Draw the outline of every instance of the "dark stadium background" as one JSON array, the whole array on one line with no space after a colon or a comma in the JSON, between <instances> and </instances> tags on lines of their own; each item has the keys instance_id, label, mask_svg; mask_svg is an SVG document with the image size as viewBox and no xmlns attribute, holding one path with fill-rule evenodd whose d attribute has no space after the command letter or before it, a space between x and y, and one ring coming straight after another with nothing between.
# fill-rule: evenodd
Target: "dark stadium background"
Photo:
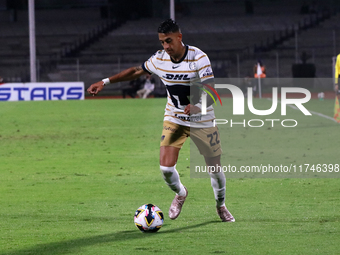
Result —
<instances>
[{"instance_id":1,"label":"dark stadium background","mask_svg":"<svg viewBox=\"0 0 340 255\"><path fill-rule=\"evenodd\" d=\"M267 68L267 78L311 77L324 78L333 78L332 66L335 56L340 52L340 18L339 14L340 2L335 0L318 1L288 0L179 0L175 2L176 20L182 28L184 43L199 47L209 55L216 77L240 78L253 75L253 66L260 59ZM157 35L157 28L159 23L170 16L169 0L35 0L35 7L37 68L37 81L42 82L73 81L84 81L86 86L132 65L140 64L161 48ZM30 82L29 50L28 0L0 0L0 75L4 82ZM106 89L106 93L119 95L126 82ZM155 95L165 92L158 79ZM322 90L332 90L331 85Z\"/></svg>"}]
</instances>

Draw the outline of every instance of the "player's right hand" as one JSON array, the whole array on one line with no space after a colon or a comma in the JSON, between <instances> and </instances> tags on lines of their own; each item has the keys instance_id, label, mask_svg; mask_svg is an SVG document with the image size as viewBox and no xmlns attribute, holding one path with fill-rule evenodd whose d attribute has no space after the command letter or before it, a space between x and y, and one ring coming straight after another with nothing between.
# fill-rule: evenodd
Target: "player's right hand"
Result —
<instances>
[{"instance_id":1,"label":"player's right hand","mask_svg":"<svg viewBox=\"0 0 340 255\"><path fill-rule=\"evenodd\" d=\"M199 107L198 107L194 105L189 104L185 107L184 112L184 114L190 115L192 114L196 114L202 111L201 110Z\"/></svg>"},{"instance_id":2,"label":"player's right hand","mask_svg":"<svg viewBox=\"0 0 340 255\"><path fill-rule=\"evenodd\" d=\"M87 90L88 93L94 96L96 95L104 88L103 81L98 81L100 82L97 82L91 85Z\"/></svg>"}]
</instances>

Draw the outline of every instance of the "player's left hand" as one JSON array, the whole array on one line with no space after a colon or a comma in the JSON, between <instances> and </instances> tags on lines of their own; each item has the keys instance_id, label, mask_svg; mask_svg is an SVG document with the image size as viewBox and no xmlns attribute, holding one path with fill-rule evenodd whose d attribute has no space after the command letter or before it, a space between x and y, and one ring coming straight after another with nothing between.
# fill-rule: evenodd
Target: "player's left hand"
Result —
<instances>
[{"instance_id":1,"label":"player's left hand","mask_svg":"<svg viewBox=\"0 0 340 255\"><path fill-rule=\"evenodd\" d=\"M196 114L202 111L201 110L199 107L190 104L186 106L184 110L184 114L190 115L192 114Z\"/></svg>"}]
</instances>

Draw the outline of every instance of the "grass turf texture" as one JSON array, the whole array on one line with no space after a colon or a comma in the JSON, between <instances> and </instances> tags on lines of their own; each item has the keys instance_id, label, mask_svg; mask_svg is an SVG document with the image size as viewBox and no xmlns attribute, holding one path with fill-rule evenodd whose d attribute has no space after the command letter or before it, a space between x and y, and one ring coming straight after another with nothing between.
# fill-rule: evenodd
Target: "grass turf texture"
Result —
<instances>
[{"instance_id":1,"label":"grass turf texture","mask_svg":"<svg viewBox=\"0 0 340 255\"><path fill-rule=\"evenodd\" d=\"M218 105L215 107L216 113L216 118L221 120L217 123L223 123L224 120L229 122L225 124L218 124L220 135L219 139L222 141L222 147L225 152L222 158L222 165L229 167L234 166L238 171L242 167L257 167L266 166L268 171L269 166L286 167L286 172L290 167L291 173L245 173L237 172L228 174L229 178L254 177L287 178L316 177L339 178L339 164L338 145L335 140L339 131L340 125L331 120L324 117L332 115L334 107L334 100L328 100L324 101L312 100L304 106L312 112L317 112L325 115L321 117L316 114L310 116L305 116L300 110L287 106L287 115L281 115L281 108L279 103L275 112L268 116L258 116L249 112L246 106L245 115L233 115L232 110L232 101L227 99L223 101L223 106ZM199 154L193 142L191 142L191 177L209 177L204 173L195 173L196 167L205 165L204 160ZM266 99L254 101L254 106L256 109L263 110L271 108L272 101ZM212 142L216 142L216 137L214 136ZM295 127L286 127L295 125ZM332 172L328 171L333 168Z\"/></svg>"},{"instance_id":2,"label":"grass turf texture","mask_svg":"<svg viewBox=\"0 0 340 255\"><path fill-rule=\"evenodd\" d=\"M235 254L337 254L339 249L340 219L339 179L315 178L306 179L296 178L287 179L241 178L227 179L227 206L236 218L236 223L221 223L215 211L213 193L208 178L190 178L189 162L190 144L186 143L181 152L178 167L182 180L189 190L189 196L180 216L175 222L168 219L167 212L174 195L162 180L158 165L159 145L165 99L143 100L101 100L38 102L9 102L0 104L1 128L0 134L1 180L0 191L0 254L17 255L25 254L44 255L71 254L144 254L152 252L162 254L212 254L216 253ZM284 132L278 128L258 130L258 136L248 135L249 129L242 128L232 129L233 135L228 145L224 145L224 158L229 157L234 164L241 160L248 164L266 159L266 153L250 156L244 153L266 131L266 139L262 139L260 146L271 148L271 141ZM337 145L339 126L329 120L314 116L304 122L299 120L299 128L296 128L297 135L304 134L306 138L314 139L313 134L318 134L317 143L311 142L310 151L318 152L318 148L332 147L330 151L321 155L324 161L333 160L339 151ZM162 209L165 215L165 223L157 234L143 234L133 225L133 216L136 209L144 203L154 203ZM319 101L312 100L306 105L308 109L332 116L334 100ZM258 107L268 108L269 101L264 99L255 102ZM282 161L281 155L272 149L271 159ZM282 139L280 143L287 148L291 140ZM295 158L304 157L301 151ZM224 104L230 102L225 98Z\"/></svg>"}]
</instances>

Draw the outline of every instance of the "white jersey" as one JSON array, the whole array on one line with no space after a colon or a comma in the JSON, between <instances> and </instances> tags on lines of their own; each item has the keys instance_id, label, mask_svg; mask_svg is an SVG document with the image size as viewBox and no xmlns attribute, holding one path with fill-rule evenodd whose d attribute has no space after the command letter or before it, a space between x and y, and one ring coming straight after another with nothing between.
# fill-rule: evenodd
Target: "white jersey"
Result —
<instances>
[{"instance_id":1,"label":"white jersey","mask_svg":"<svg viewBox=\"0 0 340 255\"><path fill-rule=\"evenodd\" d=\"M165 50L159 50L145 62L142 65L144 71L158 75L166 87L168 98L165 110L164 120L167 120L180 125L188 126L198 128L205 128L213 126L213 121L215 118L214 110L212 106L207 107L207 115L195 114L190 115L184 114L184 109L190 102L189 98L193 96L190 90L196 81L204 82L206 80L214 78L209 58L205 53L196 47L186 45L186 51L182 59L175 63L166 52ZM196 103L201 103L201 97L196 98Z\"/></svg>"}]
</instances>

